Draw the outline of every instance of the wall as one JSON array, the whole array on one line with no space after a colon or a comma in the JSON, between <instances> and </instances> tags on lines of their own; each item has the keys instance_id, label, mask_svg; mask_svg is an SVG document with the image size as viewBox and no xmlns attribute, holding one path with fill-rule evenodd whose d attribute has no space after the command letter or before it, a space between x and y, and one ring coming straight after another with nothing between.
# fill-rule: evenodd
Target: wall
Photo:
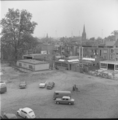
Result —
<instances>
[{"instance_id":1,"label":"wall","mask_svg":"<svg viewBox=\"0 0 118 120\"><path fill-rule=\"evenodd\" d=\"M44 63L46 64L41 64L35 65L35 71L41 70L45 70L49 69L49 63Z\"/></svg>"},{"instance_id":2,"label":"wall","mask_svg":"<svg viewBox=\"0 0 118 120\"><path fill-rule=\"evenodd\" d=\"M98 53L99 57L103 58L104 60L108 60L112 59L111 56L111 48L98 48ZM100 54L100 52L101 52L101 53Z\"/></svg>"},{"instance_id":3,"label":"wall","mask_svg":"<svg viewBox=\"0 0 118 120\"><path fill-rule=\"evenodd\" d=\"M114 48L114 50L113 48L114 52L113 56L114 60L118 61L118 48Z\"/></svg>"},{"instance_id":4,"label":"wall","mask_svg":"<svg viewBox=\"0 0 118 120\"><path fill-rule=\"evenodd\" d=\"M24 68L29 70L34 71L35 69L34 65L32 64L20 62L18 60L17 65L19 67ZM19 65L20 63L20 66Z\"/></svg>"}]
</instances>

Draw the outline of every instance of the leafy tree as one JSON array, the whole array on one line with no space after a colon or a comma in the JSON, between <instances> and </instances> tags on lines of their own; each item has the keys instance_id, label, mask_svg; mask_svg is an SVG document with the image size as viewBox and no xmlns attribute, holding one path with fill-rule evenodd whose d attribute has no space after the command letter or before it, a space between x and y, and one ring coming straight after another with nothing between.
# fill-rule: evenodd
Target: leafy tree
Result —
<instances>
[{"instance_id":1,"label":"leafy tree","mask_svg":"<svg viewBox=\"0 0 118 120\"><path fill-rule=\"evenodd\" d=\"M114 30L111 34L118 35L118 30Z\"/></svg>"},{"instance_id":2,"label":"leafy tree","mask_svg":"<svg viewBox=\"0 0 118 120\"><path fill-rule=\"evenodd\" d=\"M88 40L95 41L95 38L93 37Z\"/></svg>"},{"instance_id":3,"label":"leafy tree","mask_svg":"<svg viewBox=\"0 0 118 120\"><path fill-rule=\"evenodd\" d=\"M2 34L1 41L1 51L4 57L2 58L5 58L9 60L13 60L15 63L19 58L19 54L20 56L22 52L28 49L31 49L32 45L36 44L36 39L35 42L32 35L37 24L36 22L32 22L31 20L32 16L33 15L25 10L19 11L21 10L15 9L17 10L12 9L8 9L8 11L5 17L0 21L0 24L2 28L1 36ZM5 54L6 52L6 56ZM8 56L10 57L7 57Z\"/></svg>"}]
</instances>

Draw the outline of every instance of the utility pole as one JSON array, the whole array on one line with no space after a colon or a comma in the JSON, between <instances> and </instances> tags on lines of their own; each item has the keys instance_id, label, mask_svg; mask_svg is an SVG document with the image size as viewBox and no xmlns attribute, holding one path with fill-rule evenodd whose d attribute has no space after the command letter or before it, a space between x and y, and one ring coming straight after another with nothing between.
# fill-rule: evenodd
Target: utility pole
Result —
<instances>
[{"instance_id":1,"label":"utility pole","mask_svg":"<svg viewBox=\"0 0 118 120\"><path fill-rule=\"evenodd\" d=\"M79 49L79 64L81 64L82 66L83 69L83 50L82 44L83 42L81 37L81 39Z\"/></svg>"}]
</instances>

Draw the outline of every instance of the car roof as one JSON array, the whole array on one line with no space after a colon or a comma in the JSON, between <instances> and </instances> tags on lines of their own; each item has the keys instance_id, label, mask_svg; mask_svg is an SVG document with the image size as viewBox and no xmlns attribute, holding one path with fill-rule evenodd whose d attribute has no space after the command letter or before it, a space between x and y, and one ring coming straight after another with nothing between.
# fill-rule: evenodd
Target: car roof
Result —
<instances>
[{"instance_id":1,"label":"car roof","mask_svg":"<svg viewBox=\"0 0 118 120\"><path fill-rule=\"evenodd\" d=\"M32 110L32 109L27 107L23 108L22 109L27 112L33 111Z\"/></svg>"},{"instance_id":2,"label":"car roof","mask_svg":"<svg viewBox=\"0 0 118 120\"><path fill-rule=\"evenodd\" d=\"M68 96L63 96L63 98L69 98L70 100L70 97Z\"/></svg>"}]
</instances>

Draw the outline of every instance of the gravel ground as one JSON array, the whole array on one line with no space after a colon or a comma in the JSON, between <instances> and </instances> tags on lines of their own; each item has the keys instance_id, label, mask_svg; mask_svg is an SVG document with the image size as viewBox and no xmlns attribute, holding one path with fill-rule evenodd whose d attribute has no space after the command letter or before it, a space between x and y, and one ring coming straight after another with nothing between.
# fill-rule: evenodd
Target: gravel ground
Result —
<instances>
[{"instance_id":1,"label":"gravel ground","mask_svg":"<svg viewBox=\"0 0 118 120\"><path fill-rule=\"evenodd\" d=\"M118 81L98 78L74 72L68 71L53 71L44 73L34 74L18 74L20 73L14 71L10 72L9 71L1 78L7 81L7 86L8 90L6 94L1 94L1 110L10 113L16 113L16 111L20 108L25 107L29 107L33 109L35 113L38 118L118 118ZM71 91L74 84L78 85L79 92L72 92L72 96L75 100L75 105L56 105L52 99L54 91L57 90L69 90ZM38 86L39 82L43 82L41 81L53 81L55 82L55 86L53 90L40 89ZM27 88L25 89L19 89L18 85L21 80L26 80L27 82Z\"/></svg>"}]
</instances>

